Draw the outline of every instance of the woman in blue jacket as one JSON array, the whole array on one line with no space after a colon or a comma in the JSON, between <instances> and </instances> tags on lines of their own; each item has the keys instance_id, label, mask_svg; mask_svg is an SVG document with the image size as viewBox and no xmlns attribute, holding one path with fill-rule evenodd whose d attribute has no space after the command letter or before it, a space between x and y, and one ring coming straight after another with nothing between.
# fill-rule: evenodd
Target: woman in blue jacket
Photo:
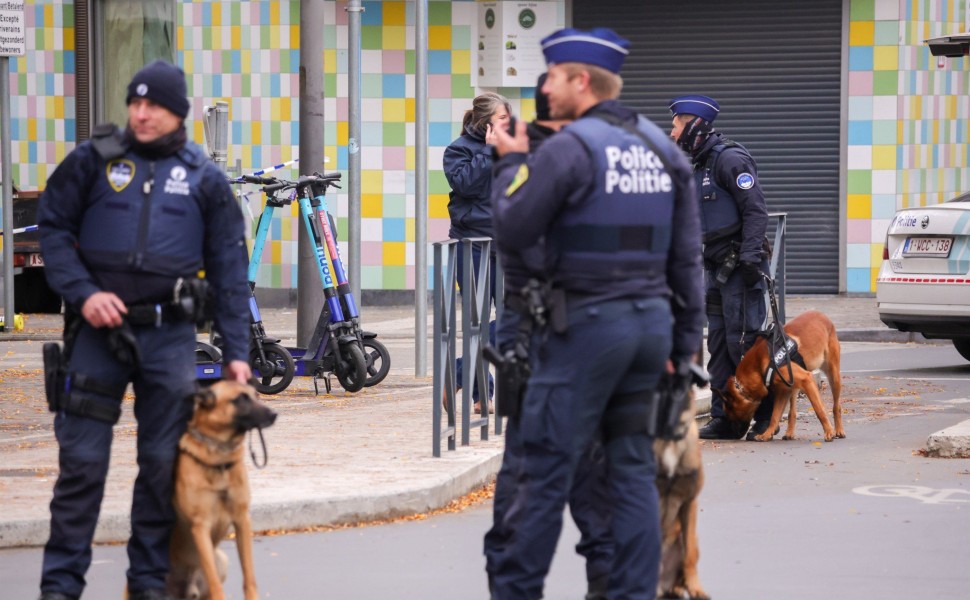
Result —
<instances>
[{"instance_id":1,"label":"woman in blue jacket","mask_svg":"<svg viewBox=\"0 0 970 600\"><path fill-rule=\"evenodd\" d=\"M464 116L462 134L446 148L443 158L443 168L451 189L448 208L450 217L449 238L458 240L471 237L493 237L492 214L490 199L493 160L492 155L492 143L495 129L508 126L511 115L511 106L508 100L499 94L488 92L477 96ZM457 278L460 292L464 277L463 247L459 243L457 259ZM491 294L494 305L495 299L495 256L494 247L490 256ZM459 390L462 385L462 361L460 357L456 363L456 378ZM480 248L473 247L473 262L477 270L480 258ZM494 344L494 320L489 327L490 343ZM478 387L476 383L473 387L473 397L478 408ZM489 375L489 397L492 393L492 381Z\"/></svg>"}]
</instances>

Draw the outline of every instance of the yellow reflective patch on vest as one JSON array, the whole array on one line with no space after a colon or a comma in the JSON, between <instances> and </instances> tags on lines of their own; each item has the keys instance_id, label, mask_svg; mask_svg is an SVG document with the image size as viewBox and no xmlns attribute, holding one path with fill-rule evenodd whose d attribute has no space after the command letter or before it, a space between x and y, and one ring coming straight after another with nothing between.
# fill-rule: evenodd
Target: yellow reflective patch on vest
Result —
<instances>
[{"instance_id":1,"label":"yellow reflective patch on vest","mask_svg":"<svg viewBox=\"0 0 970 600\"><path fill-rule=\"evenodd\" d=\"M512 195L516 191L526 182L529 176L529 173L527 165L523 163L519 168L512 181L506 189L505 194L507 197Z\"/></svg>"},{"instance_id":2,"label":"yellow reflective patch on vest","mask_svg":"<svg viewBox=\"0 0 970 600\"><path fill-rule=\"evenodd\" d=\"M117 192L122 191L133 179L135 172L135 163L130 160L124 159L115 160L109 161L106 168L106 175L110 186Z\"/></svg>"}]
</instances>

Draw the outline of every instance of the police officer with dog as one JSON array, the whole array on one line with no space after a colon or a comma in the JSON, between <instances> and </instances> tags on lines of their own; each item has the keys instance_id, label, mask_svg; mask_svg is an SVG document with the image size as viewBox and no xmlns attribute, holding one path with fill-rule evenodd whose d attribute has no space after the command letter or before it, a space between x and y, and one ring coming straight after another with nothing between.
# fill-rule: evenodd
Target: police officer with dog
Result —
<instances>
[{"instance_id":1,"label":"police officer with dog","mask_svg":"<svg viewBox=\"0 0 970 600\"><path fill-rule=\"evenodd\" d=\"M702 216L709 360L708 365L712 394L711 420L699 431L702 439L740 439L748 429L749 423L734 423L727 418L720 392L729 377L734 374L744 352L754 343L766 317L765 296L768 261L766 234L768 219L765 199L759 182L756 163L745 148L714 130L713 123L721 109L715 99L700 95L686 95L672 100L669 107L673 116L670 137L691 157ZM751 439L767 430L774 403L769 399L760 405L747 439Z\"/></svg>"},{"instance_id":2,"label":"police officer with dog","mask_svg":"<svg viewBox=\"0 0 970 600\"><path fill-rule=\"evenodd\" d=\"M519 412L530 374L529 359L533 331L541 326L545 320L541 281L544 270L544 249L541 243L516 253L499 246L498 253L504 274L505 294L496 332L497 355L486 349L486 355L497 364L497 413L506 418L505 447L501 467L497 475L493 500L493 525L484 537L484 550L489 578L494 571L497 559L512 534L507 528L506 517L520 479L524 450L519 432ZM586 559L587 592L584 600L606 600L607 586L612 563L613 544L610 529L612 503L608 492L605 454L600 439L594 439L590 447L581 454L569 494L569 508L582 537L575 550ZM535 91L536 119L526 125L530 153L535 152L541 144L571 121L550 118L548 97L541 90L547 76L544 72L538 79Z\"/></svg>"},{"instance_id":3,"label":"police officer with dog","mask_svg":"<svg viewBox=\"0 0 970 600\"><path fill-rule=\"evenodd\" d=\"M169 566L169 542L175 516L171 500L177 443L193 410L189 397L195 388L195 323L210 314L222 338L225 377L244 383L252 377L248 363L247 256L242 215L223 174L198 146L188 141L184 121L190 107L183 70L160 59L137 71L127 90L128 122L124 133L112 125L96 127L92 139L77 146L50 176L38 210L39 233L48 282L66 301L63 354L57 345L45 349L45 380L59 448L59 475L52 494L50 536L43 553L41 600L77 599L81 596L92 557L91 547L108 471L113 432L128 382L133 383L139 470L133 491L127 584L130 600L169 599L164 585Z\"/></svg>"},{"instance_id":4,"label":"police officer with dog","mask_svg":"<svg viewBox=\"0 0 970 600\"><path fill-rule=\"evenodd\" d=\"M529 156L525 123L517 125L514 137L498 131L496 176L493 186L493 210L498 248L517 253L543 240L546 325L532 333L531 374L519 417L519 433L524 450L520 484L504 519L511 536L497 558L491 578L493 599L539 599L562 525L562 515L580 457L596 434L603 434L610 497L614 500L612 526L614 552L607 597L646 599L655 597L660 556L660 534L650 411L661 374L691 360L701 342L703 321L700 220L689 164L666 134L646 119L616 101L623 81L618 75L630 43L607 28L584 31L563 28L544 39L541 46L549 67L543 90L548 96L552 118L576 119Z\"/></svg>"}]
</instances>

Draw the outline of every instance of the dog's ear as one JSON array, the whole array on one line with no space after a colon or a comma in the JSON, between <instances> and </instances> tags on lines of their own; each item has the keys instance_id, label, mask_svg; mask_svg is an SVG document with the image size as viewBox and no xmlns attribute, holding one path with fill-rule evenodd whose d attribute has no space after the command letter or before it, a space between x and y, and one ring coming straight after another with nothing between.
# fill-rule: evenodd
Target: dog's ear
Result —
<instances>
[{"instance_id":1,"label":"dog's ear","mask_svg":"<svg viewBox=\"0 0 970 600\"><path fill-rule=\"evenodd\" d=\"M216 403L216 396L209 388L203 388L196 392L192 397L195 406L205 409L210 409L214 407Z\"/></svg>"},{"instance_id":2,"label":"dog's ear","mask_svg":"<svg viewBox=\"0 0 970 600\"><path fill-rule=\"evenodd\" d=\"M733 374L727 380L724 387L721 391L721 397L732 400L737 400L743 392L743 389Z\"/></svg>"}]
</instances>

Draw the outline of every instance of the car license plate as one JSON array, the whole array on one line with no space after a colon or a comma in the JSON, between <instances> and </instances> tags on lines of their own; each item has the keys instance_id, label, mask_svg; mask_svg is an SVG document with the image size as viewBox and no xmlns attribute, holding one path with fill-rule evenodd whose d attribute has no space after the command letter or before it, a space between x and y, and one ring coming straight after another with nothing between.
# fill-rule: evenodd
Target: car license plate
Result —
<instances>
[{"instance_id":1,"label":"car license plate","mask_svg":"<svg viewBox=\"0 0 970 600\"><path fill-rule=\"evenodd\" d=\"M940 237L911 237L906 240L903 249L902 256L941 257L947 257L952 247L953 238L948 237L944 238Z\"/></svg>"},{"instance_id":2,"label":"car license plate","mask_svg":"<svg viewBox=\"0 0 970 600\"><path fill-rule=\"evenodd\" d=\"M30 253L28 256L28 267L44 267L44 262L41 254L37 253Z\"/></svg>"}]
</instances>

